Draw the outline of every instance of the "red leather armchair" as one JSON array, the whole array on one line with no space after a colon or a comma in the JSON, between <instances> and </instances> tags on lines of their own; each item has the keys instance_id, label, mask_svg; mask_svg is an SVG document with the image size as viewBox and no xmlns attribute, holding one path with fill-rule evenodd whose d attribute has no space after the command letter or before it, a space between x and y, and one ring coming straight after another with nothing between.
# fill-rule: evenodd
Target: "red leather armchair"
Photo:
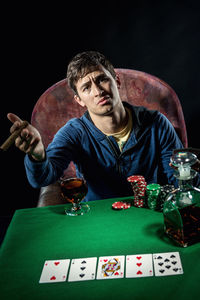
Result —
<instances>
[{"instance_id":1,"label":"red leather armchair","mask_svg":"<svg viewBox=\"0 0 200 300\"><path fill-rule=\"evenodd\" d=\"M160 79L152 75L139 71L127 69L114 69L119 76L121 82L120 93L121 99L137 106L143 106L149 109L157 110L164 114L167 117L174 127L184 146L187 147L187 135L185 122L181 104L174 90L166 83ZM38 129L42 137L45 147L47 147L60 127L64 125L70 118L81 116L85 110L73 100L73 93L68 86L66 79L63 79L45 91L38 100L33 110L31 121L32 125ZM60 184L57 182L46 187L41 188L38 204L38 206L56 205L64 203L60 193ZM73 163L71 163L65 172L65 177L70 177L75 176L75 169Z\"/></svg>"}]
</instances>

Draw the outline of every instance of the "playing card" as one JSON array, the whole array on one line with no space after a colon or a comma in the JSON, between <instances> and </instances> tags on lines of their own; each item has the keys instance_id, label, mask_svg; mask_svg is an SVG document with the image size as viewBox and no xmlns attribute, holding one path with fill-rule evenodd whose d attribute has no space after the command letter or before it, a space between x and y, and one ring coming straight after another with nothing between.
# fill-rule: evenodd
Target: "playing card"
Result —
<instances>
[{"instance_id":1,"label":"playing card","mask_svg":"<svg viewBox=\"0 0 200 300\"><path fill-rule=\"evenodd\" d=\"M170 252L166 253L157 253L153 254L153 258L154 266L155 276L159 276L176 275L183 274L183 270L180 257L179 252Z\"/></svg>"},{"instance_id":2,"label":"playing card","mask_svg":"<svg viewBox=\"0 0 200 300\"><path fill-rule=\"evenodd\" d=\"M46 260L44 264L39 283L45 283L62 282L66 280L67 276L68 269L69 267L70 259L62 259L60 260Z\"/></svg>"},{"instance_id":3,"label":"playing card","mask_svg":"<svg viewBox=\"0 0 200 300\"><path fill-rule=\"evenodd\" d=\"M91 257L89 258L84 258L74 259L72 260L70 269L69 274L68 281L77 281L90 280L94 280L95 278L96 271L97 257Z\"/></svg>"},{"instance_id":4,"label":"playing card","mask_svg":"<svg viewBox=\"0 0 200 300\"><path fill-rule=\"evenodd\" d=\"M112 279L123 278L124 276L124 262L125 256L105 256L103 257L99 257L98 267L97 272L97 278L95 279Z\"/></svg>"},{"instance_id":5,"label":"playing card","mask_svg":"<svg viewBox=\"0 0 200 300\"><path fill-rule=\"evenodd\" d=\"M153 276L153 269L152 254L140 254L136 255L127 255L126 258L126 277L129 278L139 278L144 277Z\"/></svg>"}]
</instances>

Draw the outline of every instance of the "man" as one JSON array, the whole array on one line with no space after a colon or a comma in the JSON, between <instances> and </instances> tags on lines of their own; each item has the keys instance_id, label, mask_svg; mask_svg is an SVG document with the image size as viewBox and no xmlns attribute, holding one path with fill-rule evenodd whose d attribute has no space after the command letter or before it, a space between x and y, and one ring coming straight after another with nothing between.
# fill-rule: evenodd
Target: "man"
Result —
<instances>
[{"instance_id":1,"label":"man","mask_svg":"<svg viewBox=\"0 0 200 300\"><path fill-rule=\"evenodd\" d=\"M25 164L28 180L32 186L37 188L54 182L60 178L71 160L75 163L78 177L84 177L88 186L88 192L85 201L132 195L132 190L126 178L134 174L143 175L148 183L171 184L175 183L172 169L169 165L173 149L183 147L173 127L164 115L156 111L150 111L143 107L136 107L121 101L119 93L120 81L111 63L100 53L93 51L88 51L76 55L69 64L67 74L68 83L74 92L74 100L87 109L86 113L80 118L75 118L67 122L56 134L51 144L45 149L39 132L31 125L22 130L21 136L17 138L15 143L18 148L26 153ZM9 112L8 117L13 124L11 132L18 128L21 121L19 117Z\"/></svg>"}]
</instances>

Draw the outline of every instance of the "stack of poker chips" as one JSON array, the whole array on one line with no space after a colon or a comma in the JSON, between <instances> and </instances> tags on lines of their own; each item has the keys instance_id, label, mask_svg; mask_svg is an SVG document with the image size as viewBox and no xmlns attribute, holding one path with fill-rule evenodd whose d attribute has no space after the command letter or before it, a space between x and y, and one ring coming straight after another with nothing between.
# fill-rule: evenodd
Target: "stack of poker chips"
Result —
<instances>
[{"instance_id":1,"label":"stack of poker chips","mask_svg":"<svg viewBox=\"0 0 200 300\"><path fill-rule=\"evenodd\" d=\"M147 184L144 177L140 175L132 175L127 178L128 182L132 183L131 184L134 196L133 205L136 207L144 207L145 205L145 193Z\"/></svg>"},{"instance_id":2,"label":"stack of poker chips","mask_svg":"<svg viewBox=\"0 0 200 300\"><path fill-rule=\"evenodd\" d=\"M157 203L157 210L159 211L163 211L163 209L164 203L169 193L173 192L176 188L172 185L166 184L168 185L164 185L160 187L160 192Z\"/></svg>"},{"instance_id":3,"label":"stack of poker chips","mask_svg":"<svg viewBox=\"0 0 200 300\"><path fill-rule=\"evenodd\" d=\"M159 184L153 183L152 184L148 184L146 188L147 204L148 208L153 209L151 210L156 210L157 208L158 200L161 190L161 186Z\"/></svg>"}]
</instances>

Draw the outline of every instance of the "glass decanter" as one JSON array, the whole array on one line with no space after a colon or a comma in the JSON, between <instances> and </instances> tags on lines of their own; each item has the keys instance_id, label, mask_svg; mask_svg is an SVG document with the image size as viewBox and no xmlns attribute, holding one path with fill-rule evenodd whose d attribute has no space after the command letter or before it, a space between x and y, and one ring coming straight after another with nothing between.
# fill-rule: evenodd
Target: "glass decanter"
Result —
<instances>
[{"instance_id":1,"label":"glass decanter","mask_svg":"<svg viewBox=\"0 0 200 300\"><path fill-rule=\"evenodd\" d=\"M164 218L164 229L166 234L179 245L183 247L186 247L200 241L200 189L194 187L192 183L193 178L197 175L197 172L190 168L197 160L197 156L190 152L178 152L171 157L171 163L176 169L174 176L178 179L179 187L168 195L164 204L163 212Z\"/></svg>"}]
</instances>

